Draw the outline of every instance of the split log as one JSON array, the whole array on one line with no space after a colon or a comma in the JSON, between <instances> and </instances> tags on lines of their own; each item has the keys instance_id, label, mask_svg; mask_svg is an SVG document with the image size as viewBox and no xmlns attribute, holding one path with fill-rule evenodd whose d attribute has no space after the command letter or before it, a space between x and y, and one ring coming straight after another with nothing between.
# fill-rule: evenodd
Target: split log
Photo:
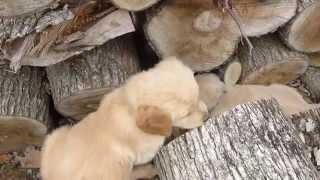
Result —
<instances>
[{"instance_id":1,"label":"split log","mask_svg":"<svg viewBox=\"0 0 320 180\"><path fill-rule=\"evenodd\" d=\"M38 11L44 8L48 8L48 6L56 0L3 0L1 1L0 2L0 16L17 16L32 12L37 11Z\"/></svg>"},{"instance_id":2,"label":"split log","mask_svg":"<svg viewBox=\"0 0 320 180\"><path fill-rule=\"evenodd\" d=\"M300 79L301 79L302 86L306 89L311 100L315 103L320 103L320 67L309 67L307 70Z\"/></svg>"},{"instance_id":3,"label":"split log","mask_svg":"<svg viewBox=\"0 0 320 180\"><path fill-rule=\"evenodd\" d=\"M320 37L319 33L320 25L319 19L320 15L320 2L315 0L299 0L298 6L297 15L285 26L279 31L282 38L286 43L290 47L296 50L306 52L315 52L320 51Z\"/></svg>"},{"instance_id":4,"label":"split log","mask_svg":"<svg viewBox=\"0 0 320 180\"><path fill-rule=\"evenodd\" d=\"M201 17L198 22L195 18L205 10L198 5L188 1L179 3L179 0L173 0L162 3L160 7L148 11L147 16L147 21L144 28L146 36L157 55L163 58L170 56L176 56L180 59L187 65L195 71L205 71L210 70L220 65L231 56L235 49L239 39L239 34L230 32L223 20L225 14L222 13L217 7L213 6L212 1L203 1L202 5L205 4L207 8L213 8L210 14L206 13L200 17L215 16L214 21L210 22L210 27L208 28L214 27L214 31L206 32L207 27L205 26L201 32L193 27L202 25Z\"/></svg>"},{"instance_id":5,"label":"split log","mask_svg":"<svg viewBox=\"0 0 320 180\"><path fill-rule=\"evenodd\" d=\"M132 34L128 34L117 38L108 42L102 46L96 48L66 61L47 67L47 73L51 88L55 106L58 111L64 115L70 117L80 120L89 113L96 110L97 107L102 96L120 85L131 75L139 71L139 63L135 47L133 41Z\"/></svg>"},{"instance_id":6,"label":"split log","mask_svg":"<svg viewBox=\"0 0 320 180\"><path fill-rule=\"evenodd\" d=\"M286 84L290 81L295 79L301 75L305 72L308 66L309 58L305 55L301 53L291 50L284 45L281 42L276 35L268 35L258 38L251 38L251 41L254 47L250 56L249 46L245 45L240 47L237 54L242 65L241 83L246 84L257 84L268 85L274 83Z\"/></svg>"},{"instance_id":7,"label":"split log","mask_svg":"<svg viewBox=\"0 0 320 180\"><path fill-rule=\"evenodd\" d=\"M291 119L293 123L300 133L299 135L302 140L307 148L308 156L312 161L319 171L320 169L320 110L319 108L317 109L313 109L306 112L301 113L291 116Z\"/></svg>"},{"instance_id":8,"label":"split log","mask_svg":"<svg viewBox=\"0 0 320 180\"><path fill-rule=\"evenodd\" d=\"M189 180L214 179L312 179L316 180L320 177L314 166L307 156L305 150L296 130L289 122L289 118L280 110L279 104L274 100L264 100L256 103L250 103L241 105L217 117L211 117L204 126L190 131L174 140L162 148L155 158L155 163L160 173L160 179L166 180L179 179Z\"/></svg>"},{"instance_id":9,"label":"split log","mask_svg":"<svg viewBox=\"0 0 320 180\"><path fill-rule=\"evenodd\" d=\"M112 3L116 6L122 9L123 9L131 11L141 11L146 9L150 7L160 1L161 0L111 0Z\"/></svg>"},{"instance_id":10,"label":"split log","mask_svg":"<svg viewBox=\"0 0 320 180\"><path fill-rule=\"evenodd\" d=\"M27 145L41 145L46 134L49 120L49 109L50 99L47 93L48 87L44 71L38 68L24 67L17 73L9 72L9 65L0 65L0 85L1 89L0 94L0 152L4 152L22 148Z\"/></svg>"},{"instance_id":11,"label":"split log","mask_svg":"<svg viewBox=\"0 0 320 180\"><path fill-rule=\"evenodd\" d=\"M11 41L15 40L15 39L23 37L28 34L35 31L40 32L48 26L53 25L69 20L73 18L73 13L66 7L62 9L58 9L38 11L24 15L18 16L0 16L0 42Z\"/></svg>"},{"instance_id":12,"label":"split log","mask_svg":"<svg viewBox=\"0 0 320 180\"><path fill-rule=\"evenodd\" d=\"M46 54L38 56L31 55L27 55L21 59L21 65L40 66L40 67L52 65L63 61L76 55L80 54L84 51L88 51L112 39L127 33L133 32L134 29L129 13L122 10L118 10L113 12L102 18L97 22L85 31L81 32L78 31L69 35L64 38L62 43L52 47Z\"/></svg>"}]
</instances>

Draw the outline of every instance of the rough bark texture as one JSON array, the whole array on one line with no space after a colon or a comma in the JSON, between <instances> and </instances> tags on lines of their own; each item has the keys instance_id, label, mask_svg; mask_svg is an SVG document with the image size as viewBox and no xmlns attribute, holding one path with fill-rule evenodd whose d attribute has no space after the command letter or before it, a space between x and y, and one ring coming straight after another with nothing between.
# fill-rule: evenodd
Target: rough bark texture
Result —
<instances>
[{"instance_id":1,"label":"rough bark texture","mask_svg":"<svg viewBox=\"0 0 320 180\"><path fill-rule=\"evenodd\" d=\"M248 46L243 46L239 48L238 55L240 61L242 65L241 83L246 84L262 84L266 85L274 83L278 83L285 84L292 80L296 79L298 77L306 71L308 64L308 57L305 55L291 50L282 44L281 42L275 34L271 34L258 38L252 38L251 40L254 48L253 48L251 56Z\"/></svg>"},{"instance_id":2,"label":"rough bark texture","mask_svg":"<svg viewBox=\"0 0 320 180\"><path fill-rule=\"evenodd\" d=\"M56 0L2 0L0 3L0 16L17 16L31 12L47 7L49 4L54 2Z\"/></svg>"},{"instance_id":3,"label":"rough bark texture","mask_svg":"<svg viewBox=\"0 0 320 180\"><path fill-rule=\"evenodd\" d=\"M320 171L320 108L316 109L314 109L307 112L300 113L292 116L291 118L293 123L300 133L299 135L302 140L305 144L307 148L308 156L312 161L319 171Z\"/></svg>"},{"instance_id":4,"label":"rough bark texture","mask_svg":"<svg viewBox=\"0 0 320 180\"><path fill-rule=\"evenodd\" d=\"M320 50L320 36L318 32L320 27L320 22L318 21L320 16L320 3L316 0L298 0L298 7L296 16L285 26L281 28L279 32L282 38L286 43L290 47L297 50L307 52L316 52Z\"/></svg>"},{"instance_id":5,"label":"rough bark texture","mask_svg":"<svg viewBox=\"0 0 320 180\"><path fill-rule=\"evenodd\" d=\"M156 165L160 172L160 179L165 180L172 180L176 179L183 180L234 179L318 179L320 177L312 163L307 156L297 132L292 125L288 123L289 119L283 114L275 100L265 100L255 103L250 103L238 106L218 117L211 117L202 128L195 129L176 139L161 149L155 159Z\"/></svg>"},{"instance_id":6,"label":"rough bark texture","mask_svg":"<svg viewBox=\"0 0 320 180\"><path fill-rule=\"evenodd\" d=\"M110 41L103 45L64 62L56 64L47 68L47 72L51 88L56 109L61 113L66 116L72 117L79 120L89 113L96 109L102 96L120 85L131 75L139 71L139 63L135 47L133 41L132 34L127 34L129 35L122 36Z\"/></svg>"},{"instance_id":7,"label":"rough bark texture","mask_svg":"<svg viewBox=\"0 0 320 180\"><path fill-rule=\"evenodd\" d=\"M49 120L49 97L47 93L48 85L45 76L45 72L38 68L23 67L17 74L9 71L9 65L0 65L0 88L1 86L0 95L0 152L7 151L23 147L25 145L29 144L40 145L47 131L47 127Z\"/></svg>"},{"instance_id":8,"label":"rough bark texture","mask_svg":"<svg viewBox=\"0 0 320 180\"><path fill-rule=\"evenodd\" d=\"M308 91L310 99L315 103L320 103L320 67L312 67L310 66L300 79L301 79L302 86Z\"/></svg>"},{"instance_id":9,"label":"rough bark texture","mask_svg":"<svg viewBox=\"0 0 320 180\"><path fill-rule=\"evenodd\" d=\"M54 25L70 19L73 18L73 14L66 8L64 9L58 9L49 11L43 10L44 11L35 12L20 16L15 16L1 17L0 15L0 42L9 41L11 41L17 38L22 37L34 31L40 32L41 31L50 25Z\"/></svg>"}]
</instances>

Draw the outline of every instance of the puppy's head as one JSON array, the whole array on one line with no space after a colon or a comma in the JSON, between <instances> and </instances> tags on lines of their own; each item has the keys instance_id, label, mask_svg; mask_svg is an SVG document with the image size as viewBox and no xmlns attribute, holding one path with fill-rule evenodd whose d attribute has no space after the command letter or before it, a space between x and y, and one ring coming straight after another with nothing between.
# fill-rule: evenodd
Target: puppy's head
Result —
<instances>
[{"instance_id":1,"label":"puppy's head","mask_svg":"<svg viewBox=\"0 0 320 180\"><path fill-rule=\"evenodd\" d=\"M203 124L203 118L207 113L207 109L204 103L199 100L199 88L193 75L191 69L186 66L174 57L170 57L162 61L153 68L147 71L138 74L129 79L125 87L125 90L129 104L133 107L134 110L138 112L144 109L144 112L161 112L167 115L170 119L173 126L184 128L190 128L197 127ZM143 113L147 115L152 113Z\"/></svg>"}]
</instances>

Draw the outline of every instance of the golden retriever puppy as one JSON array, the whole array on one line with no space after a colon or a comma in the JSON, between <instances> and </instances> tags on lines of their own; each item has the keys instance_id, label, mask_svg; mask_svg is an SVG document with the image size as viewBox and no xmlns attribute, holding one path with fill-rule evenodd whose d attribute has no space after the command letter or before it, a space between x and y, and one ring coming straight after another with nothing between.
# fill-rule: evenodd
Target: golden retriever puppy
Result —
<instances>
[{"instance_id":1,"label":"golden retriever puppy","mask_svg":"<svg viewBox=\"0 0 320 180\"><path fill-rule=\"evenodd\" d=\"M127 180L131 178L143 173L132 173L134 166L149 163L162 145L166 136L170 135L173 126L183 128L193 128L203 125L203 119L207 114L207 109L204 103L199 100L199 90L192 71L175 58L171 57L164 60L148 71L142 72L133 76L121 87L108 94L103 98L97 111L90 114L77 124L72 127L63 127L56 130L47 137L42 150L41 173L43 180ZM138 168L140 172L142 168Z\"/></svg>"}]
</instances>

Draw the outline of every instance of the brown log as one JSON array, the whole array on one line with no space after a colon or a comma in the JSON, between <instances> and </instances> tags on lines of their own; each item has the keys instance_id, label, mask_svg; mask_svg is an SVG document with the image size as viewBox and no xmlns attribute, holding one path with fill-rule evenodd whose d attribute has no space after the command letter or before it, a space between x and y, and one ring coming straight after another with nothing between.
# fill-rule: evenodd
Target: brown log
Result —
<instances>
[{"instance_id":1,"label":"brown log","mask_svg":"<svg viewBox=\"0 0 320 180\"><path fill-rule=\"evenodd\" d=\"M165 1L160 7L154 8L147 13L147 21L144 28L146 36L152 46L158 55L163 58L174 55L180 58L186 64L195 71L206 71L211 69L220 65L231 56L238 42L239 37L239 33L233 33L228 29L227 24L222 21L224 17L229 15L223 13L210 1L202 1L199 6L196 2L180 2L179 0ZM203 18L206 20L208 16L216 17L208 23L203 23ZM209 8L213 10L209 12L203 12ZM194 26L203 28L197 30ZM195 19L200 15L199 20ZM214 30L209 29L214 27ZM202 6L206 4L205 8Z\"/></svg>"},{"instance_id":2,"label":"brown log","mask_svg":"<svg viewBox=\"0 0 320 180\"><path fill-rule=\"evenodd\" d=\"M306 147L309 158L311 159L313 163L317 168L319 171L320 169L320 108L316 109L314 109L291 116L291 119L294 125L299 132L299 135Z\"/></svg>"},{"instance_id":3,"label":"brown log","mask_svg":"<svg viewBox=\"0 0 320 180\"><path fill-rule=\"evenodd\" d=\"M320 51L320 37L319 32L320 24L319 20L320 14L320 3L315 0L299 0L298 6L297 15L285 26L279 31L282 38L286 43L290 47L296 50L306 52L315 52Z\"/></svg>"},{"instance_id":4,"label":"brown log","mask_svg":"<svg viewBox=\"0 0 320 180\"><path fill-rule=\"evenodd\" d=\"M302 86L307 90L308 95L313 102L316 103L320 103L320 67L312 67L310 66L300 79L301 79Z\"/></svg>"},{"instance_id":5,"label":"brown log","mask_svg":"<svg viewBox=\"0 0 320 180\"><path fill-rule=\"evenodd\" d=\"M200 180L215 179L219 180L230 179L309 179L315 180L320 178L319 174L308 157L297 132L289 121L291 120L281 111L278 103L274 100L262 100L262 101L240 105L218 117L211 117L204 126L190 131L174 140L162 148L155 158L155 163L160 175L160 179L167 180L177 179L190 180Z\"/></svg>"},{"instance_id":6,"label":"brown log","mask_svg":"<svg viewBox=\"0 0 320 180\"><path fill-rule=\"evenodd\" d=\"M132 34L128 34L114 39L99 47L63 62L47 67L47 73L51 88L56 109L65 116L72 117L79 120L96 109L102 96L120 85L131 75L139 71L139 63L135 47L133 41Z\"/></svg>"},{"instance_id":7,"label":"brown log","mask_svg":"<svg viewBox=\"0 0 320 180\"><path fill-rule=\"evenodd\" d=\"M259 38L250 38L254 48L251 55L247 45L241 46L237 54L242 65L241 84L257 84L268 85L274 83L286 84L290 81L295 79L305 72L308 66L308 57L305 55L295 51L293 51L288 48L280 41L276 35L270 34L271 35L266 35Z\"/></svg>"},{"instance_id":8,"label":"brown log","mask_svg":"<svg viewBox=\"0 0 320 180\"><path fill-rule=\"evenodd\" d=\"M0 152L4 152L22 148L27 145L41 145L46 134L49 120L49 109L50 99L47 93L48 89L48 85L46 79L44 70L38 68L24 67L16 74L10 71L8 65L0 65L0 85L1 89L0 94Z\"/></svg>"},{"instance_id":9,"label":"brown log","mask_svg":"<svg viewBox=\"0 0 320 180\"><path fill-rule=\"evenodd\" d=\"M160 1L161 0L111 0L112 3L116 6L122 9L123 9L131 11L141 11L146 9L150 7Z\"/></svg>"}]
</instances>

